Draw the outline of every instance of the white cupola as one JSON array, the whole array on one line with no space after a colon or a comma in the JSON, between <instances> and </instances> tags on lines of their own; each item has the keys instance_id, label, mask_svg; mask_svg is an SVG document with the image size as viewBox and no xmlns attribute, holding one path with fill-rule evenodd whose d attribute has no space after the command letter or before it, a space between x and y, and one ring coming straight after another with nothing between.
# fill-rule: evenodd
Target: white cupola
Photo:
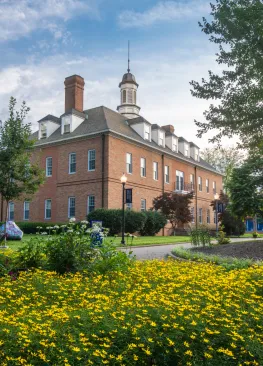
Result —
<instances>
[{"instance_id":1,"label":"white cupola","mask_svg":"<svg viewBox=\"0 0 263 366\"><path fill-rule=\"evenodd\" d=\"M124 74L122 80L119 85L120 91L120 104L117 108L117 111L121 114L125 116L126 118L131 119L135 118L139 116L140 108L137 104L137 91L139 86L137 82L136 81L135 76L131 73L130 72L130 64L129 55L128 57L128 68L127 70L128 72Z\"/></svg>"}]
</instances>

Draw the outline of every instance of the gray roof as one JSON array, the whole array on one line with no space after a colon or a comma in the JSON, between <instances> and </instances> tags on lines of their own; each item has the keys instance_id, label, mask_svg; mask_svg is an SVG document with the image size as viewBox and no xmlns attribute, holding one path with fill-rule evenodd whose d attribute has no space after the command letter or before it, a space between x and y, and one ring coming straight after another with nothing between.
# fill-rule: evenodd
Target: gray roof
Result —
<instances>
[{"instance_id":1,"label":"gray roof","mask_svg":"<svg viewBox=\"0 0 263 366\"><path fill-rule=\"evenodd\" d=\"M81 112L73 108L68 110L63 114L62 113L61 117L71 114L73 114L82 118L85 118L86 117L85 112Z\"/></svg>"},{"instance_id":2,"label":"gray roof","mask_svg":"<svg viewBox=\"0 0 263 366\"><path fill-rule=\"evenodd\" d=\"M189 143L187 140L182 137L179 137L178 141L180 142L184 142Z\"/></svg>"},{"instance_id":3,"label":"gray roof","mask_svg":"<svg viewBox=\"0 0 263 366\"><path fill-rule=\"evenodd\" d=\"M127 83L131 83L136 85L137 87L139 86L136 81L135 76L129 72L127 74L126 72L123 76L122 81L119 85L119 87L123 84Z\"/></svg>"},{"instance_id":4,"label":"gray roof","mask_svg":"<svg viewBox=\"0 0 263 366\"><path fill-rule=\"evenodd\" d=\"M144 122L150 123L142 117L140 117L127 121L126 117L104 106L94 108L84 111L83 113L88 115L88 119L85 119L73 132L62 135L59 127L52 135L45 139L37 140L35 145L40 146L45 144L49 144L69 141L73 138L80 138L89 135L105 132L112 132L147 146L158 150L173 156L176 158L187 161L193 165L197 165L221 175L216 169L202 159L197 163L194 159L185 157L182 153L173 152L167 147L164 148L158 145L153 141L144 140L139 134L129 126L135 123ZM32 136L32 138L37 139L39 132L35 132Z\"/></svg>"},{"instance_id":5,"label":"gray roof","mask_svg":"<svg viewBox=\"0 0 263 366\"><path fill-rule=\"evenodd\" d=\"M128 124L130 125L142 123L146 123L152 126L152 124L143 117L141 116L131 119L128 120Z\"/></svg>"},{"instance_id":6,"label":"gray roof","mask_svg":"<svg viewBox=\"0 0 263 366\"><path fill-rule=\"evenodd\" d=\"M60 118L54 116L49 114L49 115L46 116L37 122L51 121L55 123L60 124Z\"/></svg>"},{"instance_id":7,"label":"gray roof","mask_svg":"<svg viewBox=\"0 0 263 366\"><path fill-rule=\"evenodd\" d=\"M190 142L190 146L192 147L196 147L196 148L200 149L197 145L192 142Z\"/></svg>"}]
</instances>

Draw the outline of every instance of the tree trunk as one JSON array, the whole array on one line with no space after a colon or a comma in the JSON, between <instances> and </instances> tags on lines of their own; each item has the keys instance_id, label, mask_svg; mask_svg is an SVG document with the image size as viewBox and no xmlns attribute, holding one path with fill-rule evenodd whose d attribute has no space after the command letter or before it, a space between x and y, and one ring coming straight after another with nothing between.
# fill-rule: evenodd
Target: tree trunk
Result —
<instances>
[{"instance_id":1,"label":"tree trunk","mask_svg":"<svg viewBox=\"0 0 263 366\"><path fill-rule=\"evenodd\" d=\"M8 203L10 202L6 201L6 205L5 216L5 222L4 237L4 247L7 247L6 243L7 241L7 227L8 211Z\"/></svg>"}]
</instances>

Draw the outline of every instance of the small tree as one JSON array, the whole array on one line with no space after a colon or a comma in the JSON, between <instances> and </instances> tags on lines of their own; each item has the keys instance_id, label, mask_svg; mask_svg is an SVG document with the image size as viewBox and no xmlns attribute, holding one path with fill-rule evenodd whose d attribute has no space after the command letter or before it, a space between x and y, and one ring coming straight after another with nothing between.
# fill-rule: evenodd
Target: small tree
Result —
<instances>
[{"instance_id":1,"label":"small tree","mask_svg":"<svg viewBox=\"0 0 263 366\"><path fill-rule=\"evenodd\" d=\"M191 222L192 216L190 211L189 206L193 198L193 193L184 194L172 193L165 192L153 200L153 209L161 212L165 216L167 220L169 220L172 226L174 231L180 224L182 225Z\"/></svg>"},{"instance_id":2,"label":"small tree","mask_svg":"<svg viewBox=\"0 0 263 366\"><path fill-rule=\"evenodd\" d=\"M0 129L0 194L3 198L6 204L5 219L5 223L7 223L8 211L8 203L13 200L18 200L25 196L34 194L37 190L40 184L42 184L44 180L44 172L40 169L38 164L32 164L31 159L34 142L30 137L31 133L31 129L30 124L24 122L29 109L23 101L20 111L15 111L16 99L11 96L9 106L9 118ZM6 226L8 225L5 224L5 241L6 239Z\"/></svg>"}]
</instances>

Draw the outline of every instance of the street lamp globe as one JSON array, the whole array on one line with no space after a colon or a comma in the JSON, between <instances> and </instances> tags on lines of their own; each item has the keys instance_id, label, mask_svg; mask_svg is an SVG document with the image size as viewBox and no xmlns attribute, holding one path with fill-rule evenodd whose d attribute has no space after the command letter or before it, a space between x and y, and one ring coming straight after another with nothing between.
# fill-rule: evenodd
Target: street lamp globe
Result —
<instances>
[{"instance_id":1,"label":"street lamp globe","mask_svg":"<svg viewBox=\"0 0 263 366\"><path fill-rule=\"evenodd\" d=\"M214 196L214 199L217 200L219 199L219 194L217 192Z\"/></svg>"},{"instance_id":2,"label":"street lamp globe","mask_svg":"<svg viewBox=\"0 0 263 366\"><path fill-rule=\"evenodd\" d=\"M123 176L122 174L121 180L120 178L122 185L124 182L124 185L127 181L127 178L125 174L123 172Z\"/></svg>"}]
</instances>

